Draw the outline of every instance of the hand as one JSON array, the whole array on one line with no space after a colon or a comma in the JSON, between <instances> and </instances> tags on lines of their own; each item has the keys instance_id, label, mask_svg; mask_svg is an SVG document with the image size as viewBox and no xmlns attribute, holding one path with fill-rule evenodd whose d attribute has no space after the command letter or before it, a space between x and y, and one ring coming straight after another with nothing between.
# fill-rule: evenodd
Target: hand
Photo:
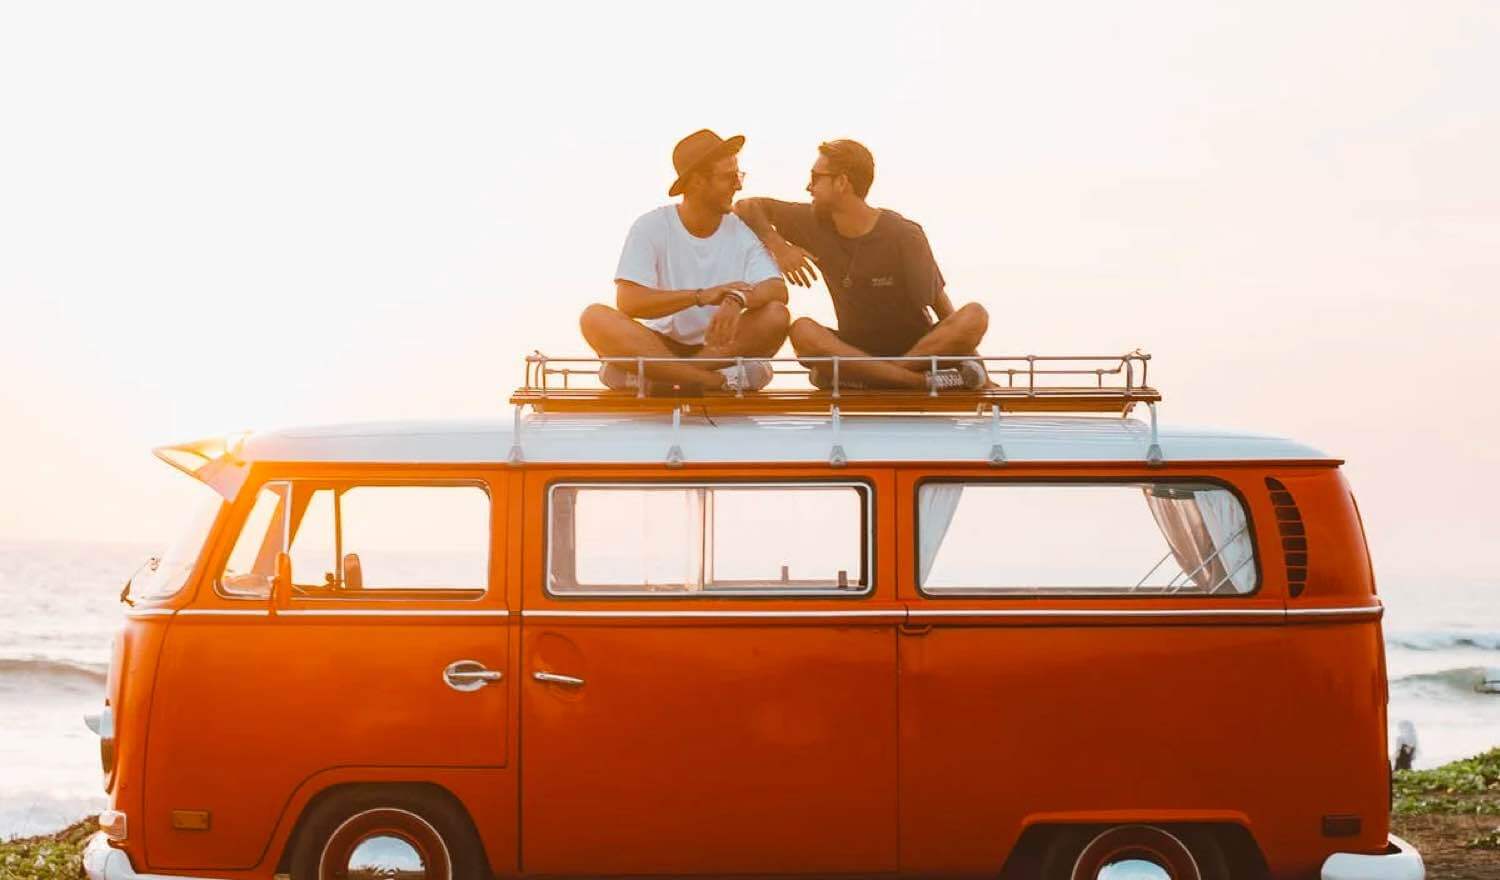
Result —
<instances>
[{"instance_id":1,"label":"hand","mask_svg":"<svg viewBox=\"0 0 1500 880\"><path fill-rule=\"evenodd\" d=\"M734 338L743 311L739 303L731 298L722 302L712 318L706 331L704 349L725 350L729 349Z\"/></svg>"},{"instance_id":2,"label":"hand","mask_svg":"<svg viewBox=\"0 0 1500 880\"><path fill-rule=\"evenodd\" d=\"M785 241L771 249L772 255L786 280L798 286L810 287L813 280L818 278L813 254L801 247Z\"/></svg>"},{"instance_id":3,"label":"hand","mask_svg":"<svg viewBox=\"0 0 1500 880\"><path fill-rule=\"evenodd\" d=\"M716 305L722 303L726 296L731 292L739 294L747 299L752 289L752 285L744 281L735 281L709 288L705 288L700 295L700 305Z\"/></svg>"}]
</instances>

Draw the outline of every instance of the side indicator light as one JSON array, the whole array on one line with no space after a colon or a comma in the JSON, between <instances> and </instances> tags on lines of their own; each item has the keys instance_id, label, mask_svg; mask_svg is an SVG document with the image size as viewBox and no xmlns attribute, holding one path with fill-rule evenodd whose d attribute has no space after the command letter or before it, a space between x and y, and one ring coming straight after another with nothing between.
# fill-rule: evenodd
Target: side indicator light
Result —
<instances>
[{"instance_id":1,"label":"side indicator light","mask_svg":"<svg viewBox=\"0 0 1500 880\"><path fill-rule=\"evenodd\" d=\"M1325 837L1346 837L1357 836L1361 830L1361 817L1353 815L1330 815L1322 817L1322 832Z\"/></svg>"},{"instance_id":2,"label":"side indicator light","mask_svg":"<svg viewBox=\"0 0 1500 880\"><path fill-rule=\"evenodd\" d=\"M198 831L206 831L210 829L211 812L207 811L174 810L171 814L172 827L179 830Z\"/></svg>"},{"instance_id":3,"label":"side indicator light","mask_svg":"<svg viewBox=\"0 0 1500 880\"><path fill-rule=\"evenodd\" d=\"M99 827L109 841L122 842L127 839L127 817L124 812L113 810L104 810L99 816Z\"/></svg>"}]
</instances>

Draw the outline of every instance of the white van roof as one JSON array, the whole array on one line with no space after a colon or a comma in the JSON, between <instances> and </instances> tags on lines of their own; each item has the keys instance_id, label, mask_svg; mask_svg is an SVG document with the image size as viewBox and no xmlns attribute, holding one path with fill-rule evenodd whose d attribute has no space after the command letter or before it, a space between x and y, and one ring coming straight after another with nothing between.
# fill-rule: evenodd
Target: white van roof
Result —
<instances>
[{"instance_id":1,"label":"white van roof","mask_svg":"<svg viewBox=\"0 0 1500 880\"><path fill-rule=\"evenodd\" d=\"M662 463L676 452L685 463L828 463L838 446L848 462L989 462L997 455L1010 462L1115 462L1147 460L1151 444L1151 425L1138 419L1115 417L1004 415L999 417L943 414L901 415L761 415L683 416L676 427L670 413L529 413L518 419L403 421L293 428L250 434L232 452L241 461L431 463ZM1322 451L1287 439L1221 430L1161 426L1159 440L1163 461L1334 461Z\"/></svg>"}]
</instances>

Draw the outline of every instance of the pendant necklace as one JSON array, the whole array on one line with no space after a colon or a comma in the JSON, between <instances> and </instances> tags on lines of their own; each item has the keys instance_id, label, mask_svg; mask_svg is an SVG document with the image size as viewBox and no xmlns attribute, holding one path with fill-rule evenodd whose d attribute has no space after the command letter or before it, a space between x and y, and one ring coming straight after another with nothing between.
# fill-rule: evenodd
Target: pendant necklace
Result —
<instances>
[{"instance_id":1,"label":"pendant necklace","mask_svg":"<svg viewBox=\"0 0 1500 880\"><path fill-rule=\"evenodd\" d=\"M842 279L842 285L845 291L850 289L852 285L852 278L854 265L863 242L864 237L855 240L853 249L849 256L845 272Z\"/></svg>"}]
</instances>

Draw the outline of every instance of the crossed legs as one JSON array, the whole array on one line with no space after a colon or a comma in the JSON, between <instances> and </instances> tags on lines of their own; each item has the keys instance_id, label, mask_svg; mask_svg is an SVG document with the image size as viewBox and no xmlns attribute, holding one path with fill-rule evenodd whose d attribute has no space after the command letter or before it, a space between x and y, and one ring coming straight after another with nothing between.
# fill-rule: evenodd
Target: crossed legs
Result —
<instances>
[{"instance_id":1,"label":"crossed legs","mask_svg":"<svg viewBox=\"0 0 1500 880\"><path fill-rule=\"evenodd\" d=\"M978 303L968 303L940 321L904 355L912 357L936 355L955 356L974 355L988 326L988 314ZM930 364L920 361L898 362L852 362L840 362L840 382L846 379L872 387L925 389L927 385L926 371ZM790 338L798 357L861 357L869 354L845 342L832 331L808 318L799 318L790 326ZM811 364L828 376L829 364Z\"/></svg>"},{"instance_id":2,"label":"crossed legs","mask_svg":"<svg viewBox=\"0 0 1500 880\"><path fill-rule=\"evenodd\" d=\"M580 319L580 327L584 338L600 357L675 358L679 357L653 331L616 309L600 304L592 304L585 309ZM734 336L727 345L717 347L705 346L695 356L709 358L725 358L723 365L727 366L736 357L771 358L779 350L787 337L790 316L786 305L777 300L746 311L741 317ZM712 363L700 362L646 363L645 372L652 380L676 385L711 390L724 387L725 378Z\"/></svg>"}]
</instances>

